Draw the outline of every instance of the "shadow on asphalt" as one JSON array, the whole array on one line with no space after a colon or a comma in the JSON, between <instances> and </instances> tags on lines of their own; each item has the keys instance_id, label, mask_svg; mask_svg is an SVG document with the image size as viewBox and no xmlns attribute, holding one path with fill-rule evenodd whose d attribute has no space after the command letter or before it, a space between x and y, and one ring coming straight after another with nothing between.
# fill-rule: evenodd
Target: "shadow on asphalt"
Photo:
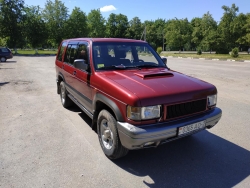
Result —
<instances>
[{"instance_id":1,"label":"shadow on asphalt","mask_svg":"<svg viewBox=\"0 0 250 188\"><path fill-rule=\"evenodd\" d=\"M89 119L89 116L81 110L78 106L74 104L75 105L70 106L72 107L66 108L69 110L73 112L79 113L78 114L83 120L84 121L89 125L89 128L90 126L92 130L91 123L92 125L92 121L90 117Z\"/></svg>"},{"instance_id":2,"label":"shadow on asphalt","mask_svg":"<svg viewBox=\"0 0 250 188\"><path fill-rule=\"evenodd\" d=\"M130 151L127 156L113 161L117 166L136 176L143 177L148 176L151 180L151 182L142 181L142 183L149 187L204 187L212 188L221 187L231 187L235 186L250 175L250 153L249 151L205 130L201 132L191 136L172 142L162 145L156 148L151 148L147 149ZM83 111L79 115L91 128L91 120ZM74 107L77 112L81 111L78 107Z\"/></svg>"},{"instance_id":3,"label":"shadow on asphalt","mask_svg":"<svg viewBox=\"0 0 250 188\"><path fill-rule=\"evenodd\" d=\"M4 86L5 85L10 83L8 82L0 82L0 86Z\"/></svg>"},{"instance_id":4,"label":"shadow on asphalt","mask_svg":"<svg viewBox=\"0 0 250 188\"><path fill-rule=\"evenodd\" d=\"M207 187L233 187L242 181L250 175L250 153L249 151L207 131L203 131L195 135L185 138L154 148L134 151L130 151L128 155L118 160L114 161L115 164L128 172L140 177L149 176L154 183L142 182L149 187Z\"/></svg>"},{"instance_id":5,"label":"shadow on asphalt","mask_svg":"<svg viewBox=\"0 0 250 188\"><path fill-rule=\"evenodd\" d=\"M73 104L71 107L67 108L69 111L76 112L82 112L82 111L77 105Z\"/></svg>"},{"instance_id":6,"label":"shadow on asphalt","mask_svg":"<svg viewBox=\"0 0 250 188\"><path fill-rule=\"evenodd\" d=\"M0 62L1 63L16 63L18 61L7 61L5 62Z\"/></svg>"},{"instance_id":7,"label":"shadow on asphalt","mask_svg":"<svg viewBox=\"0 0 250 188\"><path fill-rule=\"evenodd\" d=\"M85 114L87 113L82 112L78 114L85 122L85 124L86 122L88 126L92 129L91 123L92 125L92 119L87 115ZM79 109L80 109L80 108L79 107Z\"/></svg>"}]
</instances>

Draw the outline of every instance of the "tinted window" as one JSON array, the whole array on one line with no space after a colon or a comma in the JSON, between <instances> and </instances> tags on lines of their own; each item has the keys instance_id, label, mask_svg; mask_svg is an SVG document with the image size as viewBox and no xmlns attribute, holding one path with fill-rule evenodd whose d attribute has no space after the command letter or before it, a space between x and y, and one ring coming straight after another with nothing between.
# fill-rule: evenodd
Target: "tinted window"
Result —
<instances>
[{"instance_id":1,"label":"tinted window","mask_svg":"<svg viewBox=\"0 0 250 188\"><path fill-rule=\"evenodd\" d=\"M73 65L74 60L77 59L77 45L75 44L69 44L67 48L65 57L64 58L64 62L68 63Z\"/></svg>"},{"instance_id":2,"label":"tinted window","mask_svg":"<svg viewBox=\"0 0 250 188\"><path fill-rule=\"evenodd\" d=\"M1 48L1 51L4 52L8 52L10 51L6 48Z\"/></svg>"},{"instance_id":3,"label":"tinted window","mask_svg":"<svg viewBox=\"0 0 250 188\"><path fill-rule=\"evenodd\" d=\"M58 53L57 60L62 61L62 58L64 50L66 46L66 42L63 42Z\"/></svg>"},{"instance_id":4,"label":"tinted window","mask_svg":"<svg viewBox=\"0 0 250 188\"><path fill-rule=\"evenodd\" d=\"M77 55L77 59L84 59L87 64L89 64L89 63L88 48L86 44L80 43L78 46Z\"/></svg>"}]
</instances>

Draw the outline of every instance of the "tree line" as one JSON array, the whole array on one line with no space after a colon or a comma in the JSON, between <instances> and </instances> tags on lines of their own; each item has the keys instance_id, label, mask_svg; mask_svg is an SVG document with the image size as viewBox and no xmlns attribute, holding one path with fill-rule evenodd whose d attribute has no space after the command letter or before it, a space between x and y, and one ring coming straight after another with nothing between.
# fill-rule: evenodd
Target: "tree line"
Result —
<instances>
[{"instance_id":1,"label":"tree line","mask_svg":"<svg viewBox=\"0 0 250 188\"><path fill-rule=\"evenodd\" d=\"M165 50L198 50L209 51L214 50L219 53L227 53L233 48L238 47L246 51L250 44L250 13L245 14L239 13L239 9L234 3L230 7L226 6L222 6L224 12L220 22L216 22L208 11L201 18L195 17L189 22L187 18L181 19L174 18L169 20L161 19L141 22L140 17L135 17L128 21L127 15L111 13L106 21L99 9L92 10L87 14L82 11L80 7L75 7L70 14L68 9L61 0L47 0L43 9L38 6L27 6L23 0L0 0L0 45L12 48L40 48L57 47L63 39L69 38L88 37L127 38L147 40L154 48L161 47Z\"/></svg>"}]
</instances>

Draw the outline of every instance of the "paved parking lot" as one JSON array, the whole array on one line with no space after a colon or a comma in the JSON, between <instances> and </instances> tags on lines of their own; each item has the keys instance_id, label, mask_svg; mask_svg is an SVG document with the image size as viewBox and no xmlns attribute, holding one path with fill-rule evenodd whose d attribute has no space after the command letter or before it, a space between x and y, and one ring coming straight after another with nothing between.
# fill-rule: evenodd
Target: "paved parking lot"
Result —
<instances>
[{"instance_id":1,"label":"paved parking lot","mask_svg":"<svg viewBox=\"0 0 250 188\"><path fill-rule=\"evenodd\" d=\"M124 158L115 161L111 161L105 157L99 145L97 134L90 127L90 119L76 107L67 110L62 107L59 97L56 93L56 89L54 61L55 57L16 57L4 63L0 62L0 187L33 187L147 187L214 187L250 187L250 63L169 58L168 65L172 69L209 82L215 84L218 90L218 106L224 111L221 121L213 128L189 137L151 149L132 151Z\"/></svg>"}]
</instances>

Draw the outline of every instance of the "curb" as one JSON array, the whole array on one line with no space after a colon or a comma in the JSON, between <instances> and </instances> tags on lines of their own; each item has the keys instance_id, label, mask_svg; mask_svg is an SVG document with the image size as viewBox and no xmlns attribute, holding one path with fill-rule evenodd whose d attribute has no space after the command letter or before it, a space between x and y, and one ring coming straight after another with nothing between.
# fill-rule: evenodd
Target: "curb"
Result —
<instances>
[{"instance_id":1,"label":"curb","mask_svg":"<svg viewBox=\"0 0 250 188\"><path fill-rule=\"evenodd\" d=\"M187 59L196 59L205 60L220 61L226 61L241 62L249 62L250 64L250 60L240 60L226 59L218 59L204 58L189 57L182 57L174 56L176 57L172 56L161 56L162 58L166 57L164 58L175 58L182 59L180 58Z\"/></svg>"}]
</instances>

